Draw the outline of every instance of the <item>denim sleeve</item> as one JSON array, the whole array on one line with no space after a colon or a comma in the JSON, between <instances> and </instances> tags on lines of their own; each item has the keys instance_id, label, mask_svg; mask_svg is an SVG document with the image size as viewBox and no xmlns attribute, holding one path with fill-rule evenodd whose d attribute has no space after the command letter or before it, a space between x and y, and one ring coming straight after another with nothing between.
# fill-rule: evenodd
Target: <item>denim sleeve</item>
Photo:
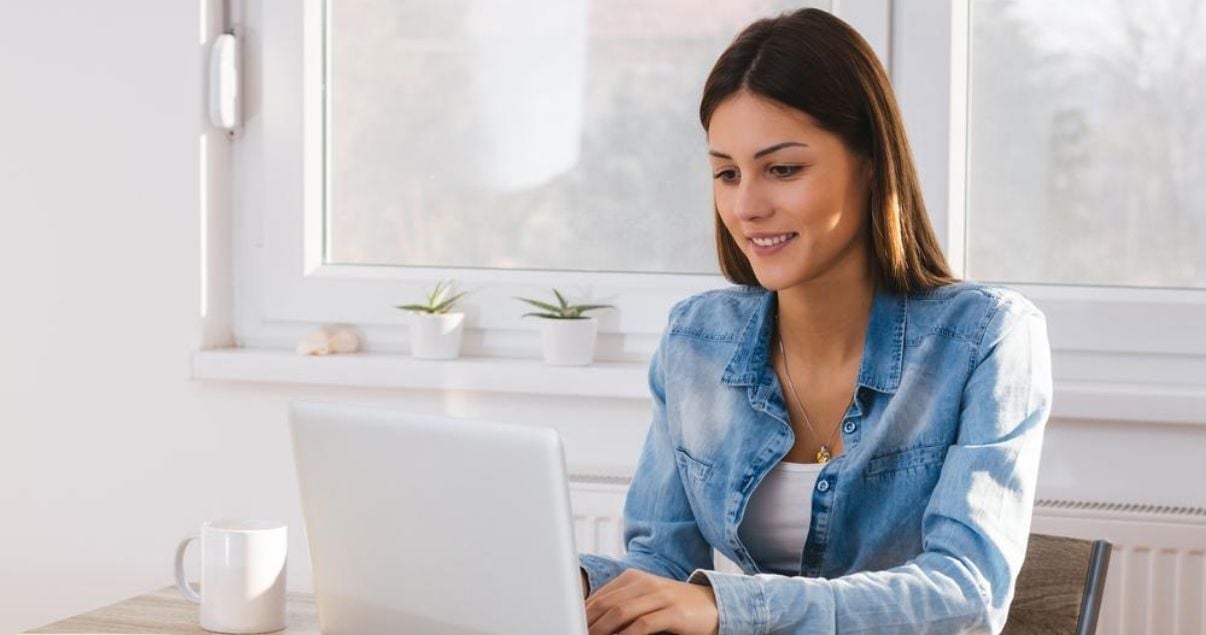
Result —
<instances>
[{"instance_id":1,"label":"denim sleeve","mask_svg":"<svg viewBox=\"0 0 1206 635\"><path fill-rule=\"evenodd\" d=\"M684 581L693 569L714 567L712 548L701 534L678 472L666 414L665 375L664 371L669 335L669 326L650 362L648 377L653 403L652 420L625 500L623 537L626 548L626 554L619 558L590 554L579 555L580 565L587 574L590 593L603 586L626 569L634 568L663 577Z\"/></svg>"},{"instance_id":2,"label":"denim sleeve","mask_svg":"<svg viewBox=\"0 0 1206 635\"><path fill-rule=\"evenodd\" d=\"M1011 307L1003 305L993 317L973 358L974 368L963 391L957 440L949 449L922 519L923 552L909 562L887 570L860 572L831 579L768 575L745 576L700 570L693 572L688 581L712 586L718 602L721 635L741 633L925 633L1001 632L1028 541L1043 434L1052 401L1050 353L1044 316L1027 301Z\"/></svg>"}]
</instances>

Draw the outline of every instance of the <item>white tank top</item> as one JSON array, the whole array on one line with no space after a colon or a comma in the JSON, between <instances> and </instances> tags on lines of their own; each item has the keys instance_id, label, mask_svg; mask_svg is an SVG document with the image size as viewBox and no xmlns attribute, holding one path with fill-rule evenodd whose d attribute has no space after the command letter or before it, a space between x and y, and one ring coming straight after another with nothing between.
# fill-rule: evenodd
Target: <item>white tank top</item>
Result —
<instances>
[{"instance_id":1,"label":"white tank top","mask_svg":"<svg viewBox=\"0 0 1206 635\"><path fill-rule=\"evenodd\" d=\"M764 478L754 491L747 505L738 533L749 554L762 570L785 575L799 575L803 549L809 530L812 495L822 464L793 463L780 461Z\"/></svg>"}]
</instances>

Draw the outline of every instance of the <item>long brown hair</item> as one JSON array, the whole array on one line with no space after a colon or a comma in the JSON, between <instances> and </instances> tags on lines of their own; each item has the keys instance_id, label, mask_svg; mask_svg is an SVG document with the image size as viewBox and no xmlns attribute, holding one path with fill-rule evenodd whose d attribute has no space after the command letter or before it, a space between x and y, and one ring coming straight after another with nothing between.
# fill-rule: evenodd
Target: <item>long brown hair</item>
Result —
<instances>
[{"instance_id":1,"label":"long brown hair","mask_svg":"<svg viewBox=\"0 0 1206 635\"><path fill-rule=\"evenodd\" d=\"M717 60L705 84L700 107L700 119L706 134L713 113L720 103L742 89L807 113L823 128L839 136L850 151L870 159L873 174L869 198L870 267L877 283L898 294L924 291L958 281L950 271L929 220L901 116L887 75L870 46L851 26L825 11L810 8L756 21L743 30ZM717 251L722 273L732 283L759 286L751 266L714 209Z\"/></svg>"}]
</instances>

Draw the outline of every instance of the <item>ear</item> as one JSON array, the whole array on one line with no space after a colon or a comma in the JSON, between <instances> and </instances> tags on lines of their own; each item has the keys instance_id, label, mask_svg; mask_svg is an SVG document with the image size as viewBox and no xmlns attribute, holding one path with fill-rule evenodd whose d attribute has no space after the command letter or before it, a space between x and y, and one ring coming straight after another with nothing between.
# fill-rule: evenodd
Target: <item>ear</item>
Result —
<instances>
[{"instance_id":1,"label":"ear","mask_svg":"<svg viewBox=\"0 0 1206 635\"><path fill-rule=\"evenodd\" d=\"M860 164L861 175L864 185L869 189L870 189L874 181L875 172L873 163L871 158L867 157L860 157Z\"/></svg>"}]
</instances>

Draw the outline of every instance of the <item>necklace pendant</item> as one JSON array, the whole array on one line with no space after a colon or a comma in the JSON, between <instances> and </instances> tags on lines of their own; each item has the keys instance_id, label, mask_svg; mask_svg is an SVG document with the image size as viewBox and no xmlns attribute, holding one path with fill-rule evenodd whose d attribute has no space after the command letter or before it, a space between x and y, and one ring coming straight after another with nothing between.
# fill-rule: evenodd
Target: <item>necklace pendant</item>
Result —
<instances>
[{"instance_id":1,"label":"necklace pendant","mask_svg":"<svg viewBox=\"0 0 1206 635\"><path fill-rule=\"evenodd\" d=\"M831 455L828 449L823 445L822 445L816 456L817 463L824 464L830 461Z\"/></svg>"}]
</instances>

